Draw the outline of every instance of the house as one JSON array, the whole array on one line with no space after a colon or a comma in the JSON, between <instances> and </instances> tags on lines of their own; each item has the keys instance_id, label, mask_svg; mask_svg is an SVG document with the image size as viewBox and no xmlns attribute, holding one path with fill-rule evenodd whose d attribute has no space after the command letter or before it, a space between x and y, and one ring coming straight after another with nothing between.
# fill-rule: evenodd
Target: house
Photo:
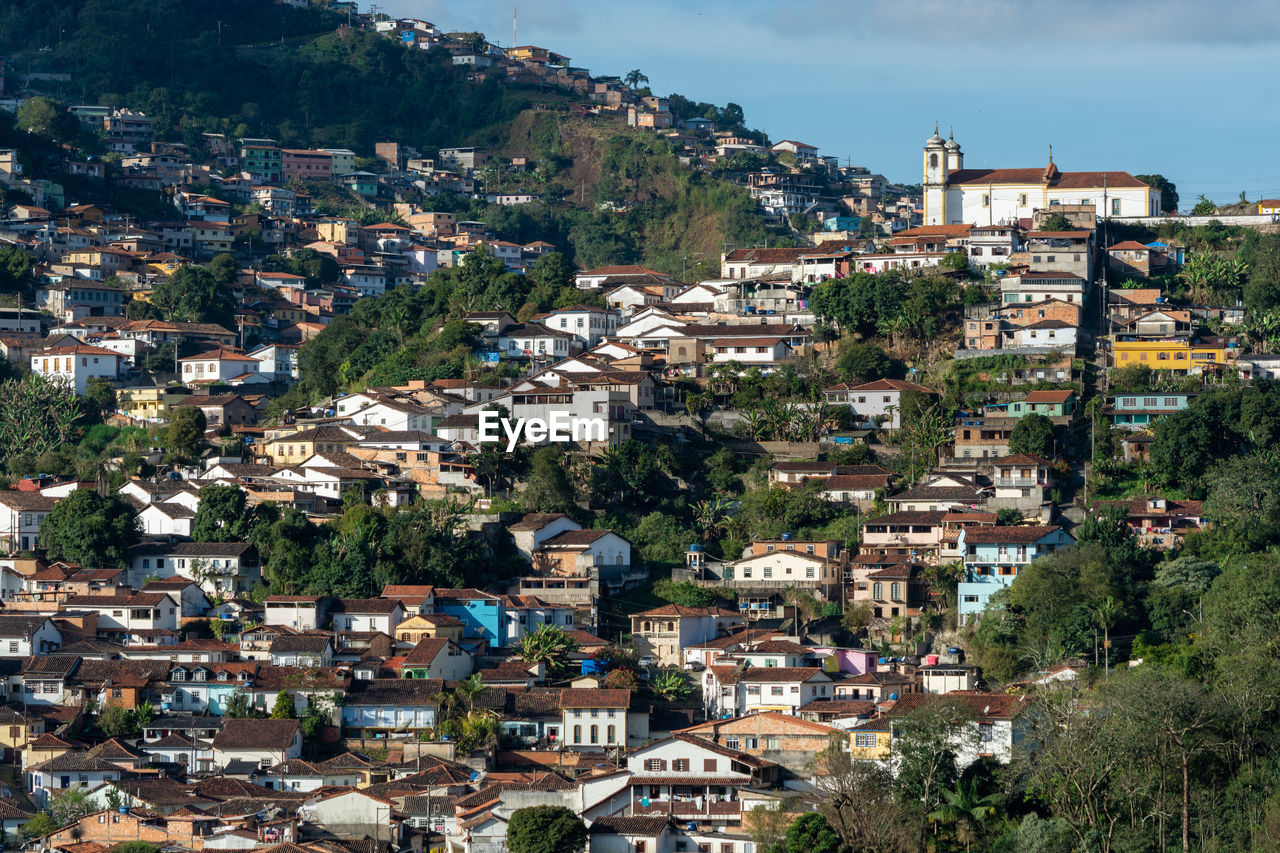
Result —
<instances>
[{"instance_id":1,"label":"house","mask_svg":"<svg viewBox=\"0 0 1280 853\"><path fill-rule=\"evenodd\" d=\"M100 347L80 344L50 347L33 353L30 358L31 371L52 380L73 388L78 395L85 395L89 381L93 377L115 382L119 375L123 356L111 350Z\"/></svg>"},{"instance_id":2,"label":"house","mask_svg":"<svg viewBox=\"0 0 1280 853\"><path fill-rule=\"evenodd\" d=\"M109 595L72 595L63 604L66 609L97 613L97 628L100 636L126 638L140 636L154 635L158 632L176 632L180 622L178 595L170 592L127 591Z\"/></svg>"},{"instance_id":3,"label":"house","mask_svg":"<svg viewBox=\"0 0 1280 853\"><path fill-rule=\"evenodd\" d=\"M284 626L302 631L312 631L321 627L332 599L320 596L269 595L265 601L264 619L267 626Z\"/></svg>"},{"instance_id":4,"label":"house","mask_svg":"<svg viewBox=\"0 0 1280 853\"><path fill-rule=\"evenodd\" d=\"M277 635L272 641L269 648L271 665L276 666L301 667L327 667L332 664L333 652L332 643L329 636L324 634Z\"/></svg>"},{"instance_id":5,"label":"house","mask_svg":"<svg viewBox=\"0 0 1280 853\"><path fill-rule=\"evenodd\" d=\"M361 631L380 632L394 637L396 628L405 616L405 611L399 601L382 598L368 599L340 599L332 605L329 612L332 619L332 628L336 631Z\"/></svg>"},{"instance_id":6,"label":"house","mask_svg":"<svg viewBox=\"0 0 1280 853\"><path fill-rule=\"evenodd\" d=\"M392 431L429 431L431 427L431 416L429 411L422 406L412 402L374 393L365 392L340 398L334 403L335 414L355 425L384 427Z\"/></svg>"},{"instance_id":7,"label":"house","mask_svg":"<svg viewBox=\"0 0 1280 853\"><path fill-rule=\"evenodd\" d=\"M465 639L480 639L489 647L506 646L506 622L505 609L501 597L470 588L456 589L437 588L434 592L436 613L453 616L463 623Z\"/></svg>"},{"instance_id":8,"label":"house","mask_svg":"<svg viewBox=\"0 0 1280 853\"><path fill-rule=\"evenodd\" d=\"M216 349L180 359L182 382L190 384L210 383L235 384L267 383L272 379L260 373L260 362L255 358L230 348L220 347Z\"/></svg>"},{"instance_id":9,"label":"house","mask_svg":"<svg viewBox=\"0 0 1280 853\"><path fill-rule=\"evenodd\" d=\"M1103 413L1110 417L1114 426L1134 430L1148 429L1160 418L1170 413L1186 409L1195 395L1183 393L1146 392L1144 393L1116 394L1103 409Z\"/></svg>"},{"instance_id":10,"label":"house","mask_svg":"<svg viewBox=\"0 0 1280 853\"><path fill-rule=\"evenodd\" d=\"M987 502L987 508L992 511L1007 508L1017 509L1026 515L1040 513L1042 507L1050 497L1049 490L1053 488L1055 481L1053 462L1030 454L1018 454L994 460L992 464L993 471L992 484L995 493Z\"/></svg>"},{"instance_id":11,"label":"house","mask_svg":"<svg viewBox=\"0 0 1280 853\"><path fill-rule=\"evenodd\" d=\"M444 681L436 679L354 679L342 702L341 717L344 728L385 732L432 728L436 725L438 708L435 700L444 686Z\"/></svg>"},{"instance_id":12,"label":"house","mask_svg":"<svg viewBox=\"0 0 1280 853\"><path fill-rule=\"evenodd\" d=\"M17 613L0 613L0 657L9 658L23 658L50 654L60 648L63 643L62 634L49 617L41 615L25 615Z\"/></svg>"},{"instance_id":13,"label":"house","mask_svg":"<svg viewBox=\"0 0 1280 853\"><path fill-rule=\"evenodd\" d=\"M937 396L932 390L916 383L902 380L883 379L857 385L843 383L824 389L824 399L828 405L848 406L858 424L865 427L885 426L892 429L901 428L902 395L909 392L923 395L927 399Z\"/></svg>"},{"instance_id":14,"label":"house","mask_svg":"<svg viewBox=\"0 0 1280 853\"><path fill-rule=\"evenodd\" d=\"M804 775L809 772L814 757L830 746L832 736L839 734L842 730L785 713L764 711L722 719L715 719L679 730L675 734L695 737L721 747L776 763L795 774Z\"/></svg>"},{"instance_id":15,"label":"house","mask_svg":"<svg viewBox=\"0 0 1280 853\"><path fill-rule=\"evenodd\" d=\"M1119 507L1124 513L1126 520L1136 539L1142 546L1163 550L1180 546L1186 533L1205 528L1210 521L1202 514L1202 501L1168 499L1157 496L1149 496L1117 501L1098 502L1099 506Z\"/></svg>"},{"instance_id":16,"label":"house","mask_svg":"<svg viewBox=\"0 0 1280 853\"><path fill-rule=\"evenodd\" d=\"M726 714L738 716L754 711L775 711L792 714L800 707L813 701L825 698L832 698L831 677L818 667L743 667L716 664L710 667L702 674L703 706L708 718Z\"/></svg>"},{"instance_id":17,"label":"house","mask_svg":"<svg viewBox=\"0 0 1280 853\"><path fill-rule=\"evenodd\" d=\"M1166 370L1177 374L1199 375L1208 372L1216 372L1224 366L1234 363L1240 351L1239 342L1233 338L1222 338L1210 336L1192 336L1155 340L1133 339L1118 339L1112 342L1112 367L1146 366L1155 371Z\"/></svg>"},{"instance_id":18,"label":"house","mask_svg":"<svg viewBox=\"0 0 1280 853\"><path fill-rule=\"evenodd\" d=\"M8 554L33 551L38 547L40 526L56 504L57 499L35 492L12 490L0 490L0 550Z\"/></svg>"},{"instance_id":19,"label":"house","mask_svg":"<svg viewBox=\"0 0 1280 853\"><path fill-rule=\"evenodd\" d=\"M542 541L533 553L532 560L535 570L554 575L585 575L601 567L629 567L631 563L631 545L627 540L610 530L591 529L587 530L565 530Z\"/></svg>"},{"instance_id":20,"label":"house","mask_svg":"<svg viewBox=\"0 0 1280 853\"><path fill-rule=\"evenodd\" d=\"M558 359L566 357L570 354L572 344L578 339L573 334L552 329L540 323L530 322L511 326L498 333L497 350L509 358L549 358Z\"/></svg>"},{"instance_id":21,"label":"house","mask_svg":"<svg viewBox=\"0 0 1280 853\"><path fill-rule=\"evenodd\" d=\"M605 337L614 333L617 329L618 315L616 310L582 305L576 305L555 310L536 318L545 328L570 334L586 349L594 347Z\"/></svg>"},{"instance_id":22,"label":"house","mask_svg":"<svg viewBox=\"0 0 1280 853\"><path fill-rule=\"evenodd\" d=\"M417 643L405 657L400 670L403 678L424 679L443 679L447 681L458 681L470 675L473 669L473 657L464 651L453 641L445 638L424 638Z\"/></svg>"},{"instance_id":23,"label":"house","mask_svg":"<svg viewBox=\"0 0 1280 853\"><path fill-rule=\"evenodd\" d=\"M574 612L572 607L550 603L531 595L508 595L503 597L507 620L506 642L508 646L515 646L525 634L533 632L543 626L556 626L568 632L573 626Z\"/></svg>"},{"instance_id":24,"label":"house","mask_svg":"<svg viewBox=\"0 0 1280 853\"><path fill-rule=\"evenodd\" d=\"M712 340L707 344L709 359L713 364L736 362L742 365L774 365L791 357L792 353L791 345L786 339L779 337L750 337Z\"/></svg>"},{"instance_id":25,"label":"house","mask_svg":"<svg viewBox=\"0 0 1280 853\"><path fill-rule=\"evenodd\" d=\"M225 771L234 762L246 762L256 766L269 767L301 756L302 736L298 719L275 719L229 718L224 721L222 729L213 739L213 756L214 764Z\"/></svg>"},{"instance_id":26,"label":"house","mask_svg":"<svg viewBox=\"0 0 1280 853\"><path fill-rule=\"evenodd\" d=\"M631 691L623 689L570 688L560 691L560 706L563 710L562 725L565 747L585 751L608 750L620 747L635 746L648 738L648 713L630 712Z\"/></svg>"},{"instance_id":27,"label":"house","mask_svg":"<svg viewBox=\"0 0 1280 853\"><path fill-rule=\"evenodd\" d=\"M1048 417L1069 417L1075 414L1077 399L1074 390L1041 390L1029 392L1023 400L1010 403L1008 411L1011 417L1021 417L1027 414L1039 414Z\"/></svg>"},{"instance_id":28,"label":"house","mask_svg":"<svg viewBox=\"0 0 1280 853\"><path fill-rule=\"evenodd\" d=\"M961 529L958 542L965 566L965 579L958 584L959 616L962 625L974 615L982 612L992 594L1011 585L1020 568L1040 557L1048 555L1075 543L1074 537L1057 525L1039 526L991 527L967 527Z\"/></svg>"},{"instance_id":29,"label":"house","mask_svg":"<svg viewBox=\"0 0 1280 853\"><path fill-rule=\"evenodd\" d=\"M68 789L87 789L125 778L129 773L118 765L108 760L94 757L86 750L72 750L62 755L34 765L27 768L27 780L33 801L45 808L53 797Z\"/></svg>"},{"instance_id":30,"label":"house","mask_svg":"<svg viewBox=\"0 0 1280 853\"><path fill-rule=\"evenodd\" d=\"M896 732L904 717L943 702L959 702L971 716L965 731L955 736L956 760L957 768L962 770L980 758L990 758L1001 764L1009 764L1019 752L1019 747L1028 740L1030 717L1026 712L1034 703L1024 695L991 694L968 691L953 691L945 695L914 693L901 696L888 711L886 715L891 729Z\"/></svg>"},{"instance_id":31,"label":"house","mask_svg":"<svg viewBox=\"0 0 1280 853\"><path fill-rule=\"evenodd\" d=\"M983 505L991 492L988 488L963 475L944 472L935 472L927 475L918 485L885 498L885 502L893 511L927 511L957 509L976 509Z\"/></svg>"},{"instance_id":32,"label":"house","mask_svg":"<svg viewBox=\"0 0 1280 853\"><path fill-rule=\"evenodd\" d=\"M222 395L190 395L173 404L171 408L178 407L198 408L204 415L207 426L212 428L221 427L229 427L233 425L250 426L257 424L260 413L257 407L243 397L234 394Z\"/></svg>"},{"instance_id":33,"label":"house","mask_svg":"<svg viewBox=\"0 0 1280 853\"><path fill-rule=\"evenodd\" d=\"M363 778L362 774L351 768L326 766L327 762L311 762L298 759L291 759L272 766L263 771L261 778L265 787L275 790L288 791L310 792L322 787L335 786L357 787Z\"/></svg>"},{"instance_id":34,"label":"house","mask_svg":"<svg viewBox=\"0 0 1280 853\"><path fill-rule=\"evenodd\" d=\"M411 616L400 623L396 629L396 639L402 644L415 645L423 639L445 638L460 644L464 634L464 622L451 615L431 613Z\"/></svg>"},{"instance_id":35,"label":"house","mask_svg":"<svg viewBox=\"0 0 1280 853\"><path fill-rule=\"evenodd\" d=\"M672 604L631 615L631 630L634 647L641 656L652 656L660 666L679 666L682 661L682 650L688 646L710 640L728 631L730 627L742 625L744 620L740 614L714 607L685 607Z\"/></svg>"}]
</instances>

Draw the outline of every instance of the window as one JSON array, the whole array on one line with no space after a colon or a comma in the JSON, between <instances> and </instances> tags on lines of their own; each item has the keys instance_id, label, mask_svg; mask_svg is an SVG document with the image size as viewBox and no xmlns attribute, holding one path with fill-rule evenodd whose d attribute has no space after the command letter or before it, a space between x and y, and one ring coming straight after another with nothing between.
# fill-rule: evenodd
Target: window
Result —
<instances>
[{"instance_id":1,"label":"window","mask_svg":"<svg viewBox=\"0 0 1280 853\"><path fill-rule=\"evenodd\" d=\"M678 772L689 772L690 768L690 759L681 758L673 760L672 767L673 771Z\"/></svg>"},{"instance_id":2,"label":"window","mask_svg":"<svg viewBox=\"0 0 1280 853\"><path fill-rule=\"evenodd\" d=\"M582 729L581 725L575 725L573 728L573 742L576 744L582 744Z\"/></svg>"},{"instance_id":3,"label":"window","mask_svg":"<svg viewBox=\"0 0 1280 853\"><path fill-rule=\"evenodd\" d=\"M1119 198L1111 199L1111 215L1116 216L1120 215L1121 209L1121 201Z\"/></svg>"},{"instance_id":4,"label":"window","mask_svg":"<svg viewBox=\"0 0 1280 853\"><path fill-rule=\"evenodd\" d=\"M1024 193L1019 195L1019 205L1025 207L1027 204L1027 195Z\"/></svg>"},{"instance_id":5,"label":"window","mask_svg":"<svg viewBox=\"0 0 1280 853\"><path fill-rule=\"evenodd\" d=\"M871 733L855 733L854 738L854 746L858 748L872 748L876 746L876 736Z\"/></svg>"},{"instance_id":6,"label":"window","mask_svg":"<svg viewBox=\"0 0 1280 853\"><path fill-rule=\"evenodd\" d=\"M783 687L779 686L773 686L770 691L770 695L775 696L780 696L784 695L784 691Z\"/></svg>"},{"instance_id":7,"label":"window","mask_svg":"<svg viewBox=\"0 0 1280 853\"><path fill-rule=\"evenodd\" d=\"M712 758L710 759L704 759L703 766L704 772L716 772L717 768L717 760Z\"/></svg>"},{"instance_id":8,"label":"window","mask_svg":"<svg viewBox=\"0 0 1280 853\"><path fill-rule=\"evenodd\" d=\"M989 723L983 723L979 725L980 741L985 743L993 741L993 725Z\"/></svg>"},{"instance_id":9,"label":"window","mask_svg":"<svg viewBox=\"0 0 1280 853\"><path fill-rule=\"evenodd\" d=\"M814 567L806 567L806 579L815 579L815 571Z\"/></svg>"},{"instance_id":10,"label":"window","mask_svg":"<svg viewBox=\"0 0 1280 853\"><path fill-rule=\"evenodd\" d=\"M592 725L590 728L590 743L599 743L599 729L598 725Z\"/></svg>"},{"instance_id":11,"label":"window","mask_svg":"<svg viewBox=\"0 0 1280 853\"><path fill-rule=\"evenodd\" d=\"M19 641L9 641L9 654L17 654L19 650Z\"/></svg>"},{"instance_id":12,"label":"window","mask_svg":"<svg viewBox=\"0 0 1280 853\"><path fill-rule=\"evenodd\" d=\"M616 742L616 726L612 725L608 725L606 730L607 734L606 742L611 744Z\"/></svg>"},{"instance_id":13,"label":"window","mask_svg":"<svg viewBox=\"0 0 1280 853\"><path fill-rule=\"evenodd\" d=\"M767 579L772 577L772 567L763 567L763 577Z\"/></svg>"},{"instance_id":14,"label":"window","mask_svg":"<svg viewBox=\"0 0 1280 853\"><path fill-rule=\"evenodd\" d=\"M647 853L646 841L642 840L636 840L634 843L634 849L635 853Z\"/></svg>"},{"instance_id":15,"label":"window","mask_svg":"<svg viewBox=\"0 0 1280 853\"><path fill-rule=\"evenodd\" d=\"M873 593L872 598L879 599L883 597L882 583L876 581L873 585Z\"/></svg>"},{"instance_id":16,"label":"window","mask_svg":"<svg viewBox=\"0 0 1280 853\"><path fill-rule=\"evenodd\" d=\"M982 194L982 207L986 208L990 207L991 198L989 194Z\"/></svg>"}]
</instances>

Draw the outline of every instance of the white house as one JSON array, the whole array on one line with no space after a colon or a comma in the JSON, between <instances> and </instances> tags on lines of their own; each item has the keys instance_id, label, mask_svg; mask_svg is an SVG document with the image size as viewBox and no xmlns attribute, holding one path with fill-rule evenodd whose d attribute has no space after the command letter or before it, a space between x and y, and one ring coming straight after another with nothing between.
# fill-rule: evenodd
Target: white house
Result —
<instances>
[{"instance_id":1,"label":"white house","mask_svg":"<svg viewBox=\"0 0 1280 853\"><path fill-rule=\"evenodd\" d=\"M406 654L401 670L404 678L436 678L452 681L464 679L473 672L473 658L450 639L424 637Z\"/></svg>"},{"instance_id":2,"label":"white house","mask_svg":"<svg viewBox=\"0 0 1280 853\"><path fill-rule=\"evenodd\" d=\"M252 351L248 354L259 361L259 373L277 380L298 379L300 376L297 358L300 345L276 343L262 346Z\"/></svg>"},{"instance_id":3,"label":"white house","mask_svg":"<svg viewBox=\"0 0 1280 853\"><path fill-rule=\"evenodd\" d=\"M268 382L270 378L259 374L261 365L258 359L232 349L220 347L197 355L180 359L182 379L184 383L223 383L232 384L249 381Z\"/></svg>"},{"instance_id":4,"label":"white house","mask_svg":"<svg viewBox=\"0 0 1280 853\"><path fill-rule=\"evenodd\" d=\"M584 348L594 347L606 336L611 335L617 329L618 315L616 310L580 305L555 310L539 318L540 322L549 329L570 334L578 340Z\"/></svg>"},{"instance_id":5,"label":"white house","mask_svg":"<svg viewBox=\"0 0 1280 853\"><path fill-rule=\"evenodd\" d=\"M431 427L431 416L427 409L415 403L366 392L345 396L335 402L335 415L348 419L354 425L379 426L394 431L429 431Z\"/></svg>"},{"instance_id":6,"label":"white house","mask_svg":"<svg viewBox=\"0 0 1280 853\"><path fill-rule=\"evenodd\" d=\"M843 383L824 389L825 401L830 405L844 405L851 409L857 422L861 425L881 424L894 430L902 426L900 414L902 395L907 392L913 392L932 397L935 393L929 388L909 381L885 379L857 385Z\"/></svg>"},{"instance_id":7,"label":"white house","mask_svg":"<svg viewBox=\"0 0 1280 853\"><path fill-rule=\"evenodd\" d=\"M33 550L38 546L40 526L56 504L57 500L37 492L12 490L0 490L0 549L7 553Z\"/></svg>"},{"instance_id":8,"label":"white house","mask_svg":"<svg viewBox=\"0 0 1280 853\"><path fill-rule=\"evenodd\" d=\"M53 346L31 355L31 368L32 372L74 388L76 394L85 395L89 379L98 377L112 382L118 378L123 355L101 347L86 345Z\"/></svg>"},{"instance_id":9,"label":"white house","mask_svg":"<svg viewBox=\"0 0 1280 853\"><path fill-rule=\"evenodd\" d=\"M498 333L497 344L498 351L510 358L549 358L560 359L568 356L577 337L569 333L551 329L541 323L524 323L509 327Z\"/></svg>"},{"instance_id":10,"label":"white house","mask_svg":"<svg viewBox=\"0 0 1280 853\"><path fill-rule=\"evenodd\" d=\"M670 604L632 615L631 620L633 644L639 654L654 656L659 664L675 666L681 664L681 651L686 647L712 639L743 623L743 617L738 613L713 607L689 607Z\"/></svg>"},{"instance_id":11,"label":"white house","mask_svg":"<svg viewBox=\"0 0 1280 853\"><path fill-rule=\"evenodd\" d=\"M214 764L221 769L234 761L246 761L264 767L269 767L301 756L302 736L298 719L271 719L231 718L225 720L222 729L213 739Z\"/></svg>"},{"instance_id":12,"label":"white house","mask_svg":"<svg viewBox=\"0 0 1280 853\"><path fill-rule=\"evenodd\" d=\"M330 609L333 631L380 632L394 637L396 626L405 619L405 610L399 601L382 598L368 599L338 599Z\"/></svg>"},{"instance_id":13,"label":"white house","mask_svg":"<svg viewBox=\"0 0 1280 853\"><path fill-rule=\"evenodd\" d=\"M27 779L34 801L43 808L48 805L50 799L65 790L77 788L86 790L110 782L118 781L125 776L125 770L110 761L90 756L86 750L73 750L28 768Z\"/></svg>"},{"instance_id":14,"label":"white house","mask_svg":"<svg viewBox=\"0 0 1280 853\"><path fill-rule=\"evenodd\" d=\"M141 632L176 631L180 622L178 594L167 592L153 592L142 591L120 593L113 595L73 595L64 602L65 609L96 612L98 632L125 635Z\"/></svg>"},{"instance_id":15,"label":"white house","mask_svg":"<svg viewBox=\"0 0 1280 853\"><path fill-rule=\"evenodd\" d=\"M285 595L271 595L266 599L264 607L264 624L268 626L281 626L303 631L315 630L321 627L330 599L313 596Z\"/></svg>"},{"instance_id":16,"label":"white house","mask_svg":"<svg viewBox=\"0 0 1280 853\"><path fill-rule=\"evenodd\" d=\"M737 666L714 665L708 668L703 675L703 701L708 717L730 714L736 716L755 711L777 711L794 715L798 708L812 701L833 698L831 679L820 667L750 667L741 671Z\"/></svg>"},{"instance_id":17,"label":"white house","mask_svg":"<svg viewBox=\"0 0 1280 853\"><path fill-rule=\"evenodd\" d=\"M195 510L178 501L168 500L146 505L136 516L144 534L150 536L175 536L190 537Z\"/></svg>"},{"instance_id":18,"label":"white house","mask_svg":"<svg viewBox=\"0 0 1280 853\"><path fill-rule=\"evenodd\" d=\"M711 341L708 346L711 362L717 363L737 362L744 365L774 365L791 357L791 347L785 339L780 337L759 337L757 338L740 338L718 339Z\"/></svg>"},{"instance_id":19,"label":"white house","mask_svg":"<svg viewBox=\"0 0 1280 853\"><path fill-rule=\"evenodd\" d=\"M565 747L577 750L600 750L637 745L648 737L648 713L629 713L631 692L625 689L571 688L561 690L562 721ZM633 734L628 727L636 728Z\"/></svg>"},{"instance_id":20,"label":"white house","mask_svg":"<svg viewBox=\"0 0 1280 853\"><path fill-rule=\"evenodd\" d=\"M62 646L62 634L48 617L40 615L0 614L0 657L9 658L21 658L49 654Z\"/></svg>"}]
</instances>

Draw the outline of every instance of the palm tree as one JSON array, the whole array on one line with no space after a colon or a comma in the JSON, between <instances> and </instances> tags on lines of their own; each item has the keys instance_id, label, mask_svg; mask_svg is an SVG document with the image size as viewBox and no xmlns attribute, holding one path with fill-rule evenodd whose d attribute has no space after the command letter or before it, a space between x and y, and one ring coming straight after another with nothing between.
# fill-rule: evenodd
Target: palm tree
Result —
<instances>
[{"instance_id":1,"label":"palm tree","mask_svg":"<svg viewBox=\"0 0 1280 853\"><path fill-rule=\"evenodd\" d=\"M652 693L662 700L670 702L682 699L690 694L692 689L685 675L679 669L671 668L664 671L651 681L649 686Z\"/></svg>"},{"instance_id":2,"label":"palm tree","mask_svg":"<svg viewBox=\"0 0 1280 853\"><path fill-rule=\"evenodd\" d=\"M967 852L978 835L977 829L997 811L1000 801L1000 795L994 793L981 797L977 795L977 782L971 780L967 785L961 780L954 791L942 791L943 802L928 817L931 822L955 826L956 841L964 843Z\"/></svg>"},{"instance_id":3,"label":"palm tree","mask_svg":"<svg viewBox=\"0 0 1280 853\"><path fill-rule=\"evenodd\" d=\"M1107 598L1093 609L1093 616L1099 627L1104 631L1104 672L1109 672L1109 652L1111 644L1109 638L1109 631L1119 617L1122 607L1112 596L1107 596Z\"/></svg>"},{"instance_id":4,"label":"palm tree","mask_svg":"<svg viewBox=\"0 0 1280 853\"><path fill-rule=\"evenodd\" d=\"M571 637L558 627L544 624L533 631L523 635L516 646L517 656L524 662L531 665L540 663L545 665L550 673L558 673L567 668L567 656L578 649L578 643Z\"/></svg>"},{"instance_id":5,"label":"palm tree","mask_svg":"<svg viewBox=\"0 0 1280 853\"><path fill-rule=\"evenodd\" d=\"M640 85L649 83L649 78L645 75L637 68L630 71L624 76L623 81L633 90L639 89Z\"/></svg>"},{"instance_id":6,"label":"palm tree","mask_svg":"<svg viewBox=\"0 0 1280 853\"><path fill-rule=\"evenodd\" d=\"M469 716L473 711L475 701L486 688L479 673L474 673L459 682L455 688L455 694L466 704Z\"/></svg>"}]
</instances>

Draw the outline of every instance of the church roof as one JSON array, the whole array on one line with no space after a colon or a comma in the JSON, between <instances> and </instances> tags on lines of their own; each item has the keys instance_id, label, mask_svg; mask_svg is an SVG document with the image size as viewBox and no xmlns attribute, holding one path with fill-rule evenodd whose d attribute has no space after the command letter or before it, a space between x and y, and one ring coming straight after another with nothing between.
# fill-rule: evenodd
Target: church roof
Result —
<instances>
[{"instance_id":1,"label":"church roof","mask_svg":"<svg viewBox=\"0 0 1280 853\"><path fill-rule=\"evenodd\" d=\"M1127 188L1148 187L1148 185L1124 171L1097 172L1060 172L1052 162L1048 168L987 169L962 169L948 175L947 182L951 185L1022 184L1047 184L1062 189L1076 189L1108 187L1113 188Z\"/></svg>"}]
</instances>

